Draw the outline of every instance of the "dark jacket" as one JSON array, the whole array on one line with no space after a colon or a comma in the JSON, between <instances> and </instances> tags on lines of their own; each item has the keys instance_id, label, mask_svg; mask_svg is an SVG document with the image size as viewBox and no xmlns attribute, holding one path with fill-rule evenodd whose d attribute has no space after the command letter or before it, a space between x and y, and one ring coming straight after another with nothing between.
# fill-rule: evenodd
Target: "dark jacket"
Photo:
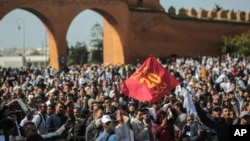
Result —
<instances>
[{"instance_id":1,"label":"dark jacket","mask_svg":"<svg viewBox=\"0 0 250 141\"><path fill-rule=\"evenodd\" d=\"M69 130L68 131L67 141L72 141L79 140L84 141L85 139L85 134L86 130L85 132L86 126L86 121L82 119L76 119L75 122L73 122L70 126Z\"/></svg>"},{"instance_id":2,"label":"dark jacket","mask_svg":"<svg viewBox=\"0 0 250 141\"><path fill-rule=\"evenodd\" d=\"M48 132L53 132L60 128L65 122L66 124L66 122L68 118L65 114L58 114L54 113L50 116L49 116L48 120L46 122L48 130Z\"/></svg>"},{"instance_id":3,"label":"dark jacket","mask_svg":"<svg viewBox=\"0 0 250 141\"><path fill-rule=\"evenodd\" d=\"M207 116L206 112L202 109L200 107L198 103L195 104L195 105L198 115L200 118L201 122L205 124L208 127L214 130L215 130L216 133L219 141L229 141L229 125L224 121L226 120L214 119L213 120Z\"/></svg>"}]
</instances>

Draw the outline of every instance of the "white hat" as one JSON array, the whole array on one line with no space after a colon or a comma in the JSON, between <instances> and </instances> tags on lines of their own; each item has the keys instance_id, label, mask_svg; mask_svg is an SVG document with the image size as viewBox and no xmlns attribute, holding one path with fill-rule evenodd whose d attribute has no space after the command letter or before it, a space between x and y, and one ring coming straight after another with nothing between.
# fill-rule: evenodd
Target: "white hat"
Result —
<instances>
[{"instance_id":1,"label":"white hat","mask_svg":"<svg viewBox=\"0 0 250 141\"><path fill-rule=\"evenodd\" d=\"M91 88L87 86L86 88L85 86L85 91L87 91Z\"/></svg>"},{"instance_id":2,"label":"white hat","mask_svg":"<svg viewBox=\"0 0 250 141\"><path fill-rule=\"evenodd\" d=\"M29 93L28 98L29 100L34 98L34 95L30 94Z\"/></svg>"},{"instance_id":3,"label":"white hat","mask_svg":"<svg viewBox=\"0 0 250 141\"><path fill-rule=\"evenodd\" d=\"M239 117L242 118L245 116L250 116L250 113L248 111L244 111L240 113Z\"/></svg>"},{"instance_id":4,"label":"white hat","mask_svg":"<svg viewBox=\"0 0 250 141\"><path fill-rule=\"evenodd\" d=\"M91 103L95 102L95 99L91 98L88 100L88 105L93 104Z\"/></svg>"},{"instance_id":5,"label":"white hat","mask_svg":"<svg viewBox=\"0 0 250 141\"><path fill-rule=\"evenodd\" d=\"M12 89L15 91L19 89L21 89L21 87L20 86L16 86Z\"/></svg>"},{"instance_id":6,"label":"white hat","mask_svg":"<svg viewBox=\"0 0 250 141\"><path fill-rule=\"evenodd\" d=\"M101 121L103 122L101 123L106 123L112 121L111 117L108 115L103 115Z\"/></svg>"}]
</instances>

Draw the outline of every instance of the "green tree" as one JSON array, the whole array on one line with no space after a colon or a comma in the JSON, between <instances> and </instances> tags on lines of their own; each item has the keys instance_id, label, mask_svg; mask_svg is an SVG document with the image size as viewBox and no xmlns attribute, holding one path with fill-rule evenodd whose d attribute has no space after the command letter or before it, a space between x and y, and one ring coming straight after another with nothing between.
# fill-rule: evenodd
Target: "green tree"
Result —
<instances>
[{"instance_id":1,"label":"green tree","mask_svg":"<svg viewBox=\"0 0 250 141\"><path fill-rule=\"evenodd\" d=\"M219 11L224 9L220 6L221 5L216 4L215 3L215 7L213 9L214 12L218 12Z\"/></svg>"},{"instance_id":2,"label":"green tree","mask_svg":"<svg viewBox=\"0 0 250 141\"><path fill-rule=\"evenodd\" d=\"M38 55L42 55L42 53L36 50L31 53L29 54L34 56Z\"/></svg>"},{"instance_id":3,"label":"green tree","mask_svg":"<svg viewBox=\"0 0 250 141\"><path fill-rule=\"evenodd\" d=\"M69 65L76 64L83 65L83 64L88 62L88 58L89 54L86 43L85 42L79 43L81 42L77 42L75 46L71 46L68 50L68 60L67 64Z\"/></svg>"},{"instance_id":4,"label":"green tree","mask_svg":"<svg viewBox=\"0 0 250 141\"><path fill-rule=\"evenodd\" d=\"M227 9L223 9L223 7L219 6L221 5L215 4L215 7L213 9L214 12L218 12L222 10L227 13L227 12L231 11L234 12L234 9L229 10Z\"/></svg>"},{"instance_id":5,"label":"green tree","mask_svg":"<svg viewBox=\"0 0 250 141\"><path fill-rule=\"evenodd\" d=\"M93 63L102 63L103 61L103 29L100 25L96 23L91 29L91 32L90 37L91 37L90 41L89 45L90 43L91 53L91 57L90 61Z\"/></svg>"},{"instance_id":6,"label":"green tree","mask_svg":"<svg viewBox=\"0 0 250 141\"><path fill-rule=\"evenodd\" d=\"M242 35L236 35L233 37L229 37L223 36L223 46L221 48L221 52L224 53L229 53L233 55L242 55L249 56L250 54L250 30L246 32L241 34Z\"/></svg>"}]
</instances>

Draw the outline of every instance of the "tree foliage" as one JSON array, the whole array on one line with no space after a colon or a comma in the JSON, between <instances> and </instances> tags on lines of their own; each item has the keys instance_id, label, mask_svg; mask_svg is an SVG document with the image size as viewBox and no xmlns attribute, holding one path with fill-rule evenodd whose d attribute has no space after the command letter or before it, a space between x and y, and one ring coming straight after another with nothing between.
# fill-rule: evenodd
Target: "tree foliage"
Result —
<instances>
[{"instance_id":1,"label":"tree foliage","mask_svg":"<svg viewBox=\"0 0 250 141\"><path fill-rule=\"evenodd\" d=\"M70 46L72 47L68 48L68 60L67 64L70 65L76 64L83 65L83 64L88 62L88 58L89 54L86 43L84 42L80 43L82 42L77 42L75 46Z\"/></svg>"},{"instance_id":2,"label":"tree foliage","mask_svg":"<svg viewBox=\"0 0 250 141\"><path fill-rule=\"evenodd\" d=\"M93 63L102 63L103 61L103 29L100 24L96 24L91 28L91 32L90 37L91 37L90 41L89 45L90 43L91 52L90 50L91 54L91 58L90 61Z\"/></svg>"},{"instance_id":3,"label":"tree foliage","mask_svg":"<svg viewBox=\"0 0 250 141\"><path fill-rule=\"evenodd\" d=\"M220 5L216 4L215 4L215 8L214 6L213 11L217 12L221 10L223 10L223 9Z\"/></svg>"},{"instance_id":4,"label":"tree foliage","mask_svg":"<svg viewBox=\"0 0 250 141\"><path fill-rule=\"evenodd\" d=\"M237 35L233 37L227 37L223 36L223 45L221 49L221 52L224 53L229 53L233 55L242 55L249 56L250 54L250 30L246 32L241 34L242 35Z\"/></svg>"},{"instance_id":5,"label":"tree foliage","mask_svg":"<svg viewBox=\"0 0 250 141\"><path fill-rule=\"evenodd\" d=\"M36 50L30 53L31 56L44 55L42 53Z\"/></svg>"}]
</instances>

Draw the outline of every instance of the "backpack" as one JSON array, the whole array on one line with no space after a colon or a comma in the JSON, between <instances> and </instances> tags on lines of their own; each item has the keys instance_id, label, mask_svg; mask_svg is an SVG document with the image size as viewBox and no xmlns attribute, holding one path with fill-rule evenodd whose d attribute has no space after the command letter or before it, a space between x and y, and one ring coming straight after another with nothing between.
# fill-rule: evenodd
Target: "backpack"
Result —
<instances>
[{"instance_id":1,"label":"backpack","mask_svg":"<svg viewBox=\"0 0 250 141\"><path fill-rule=\"evenodd\" d=\"M38 130L41 124L43 119L42 120L42 115L40 113L38 114L40 118L39 125L38 123L37 128Z\"/></svg>"},{"instance_id":2,"label":"backpack","mask_svg":"<svg viewBox=\"0 0 250 141\"><path fill-rule=\"evenodd\" d=\"M105 141L109 141L107 140L109 139L111 135L115 134L115 132L111 132L107 137Z\"/></svg>"}]
</instances>

